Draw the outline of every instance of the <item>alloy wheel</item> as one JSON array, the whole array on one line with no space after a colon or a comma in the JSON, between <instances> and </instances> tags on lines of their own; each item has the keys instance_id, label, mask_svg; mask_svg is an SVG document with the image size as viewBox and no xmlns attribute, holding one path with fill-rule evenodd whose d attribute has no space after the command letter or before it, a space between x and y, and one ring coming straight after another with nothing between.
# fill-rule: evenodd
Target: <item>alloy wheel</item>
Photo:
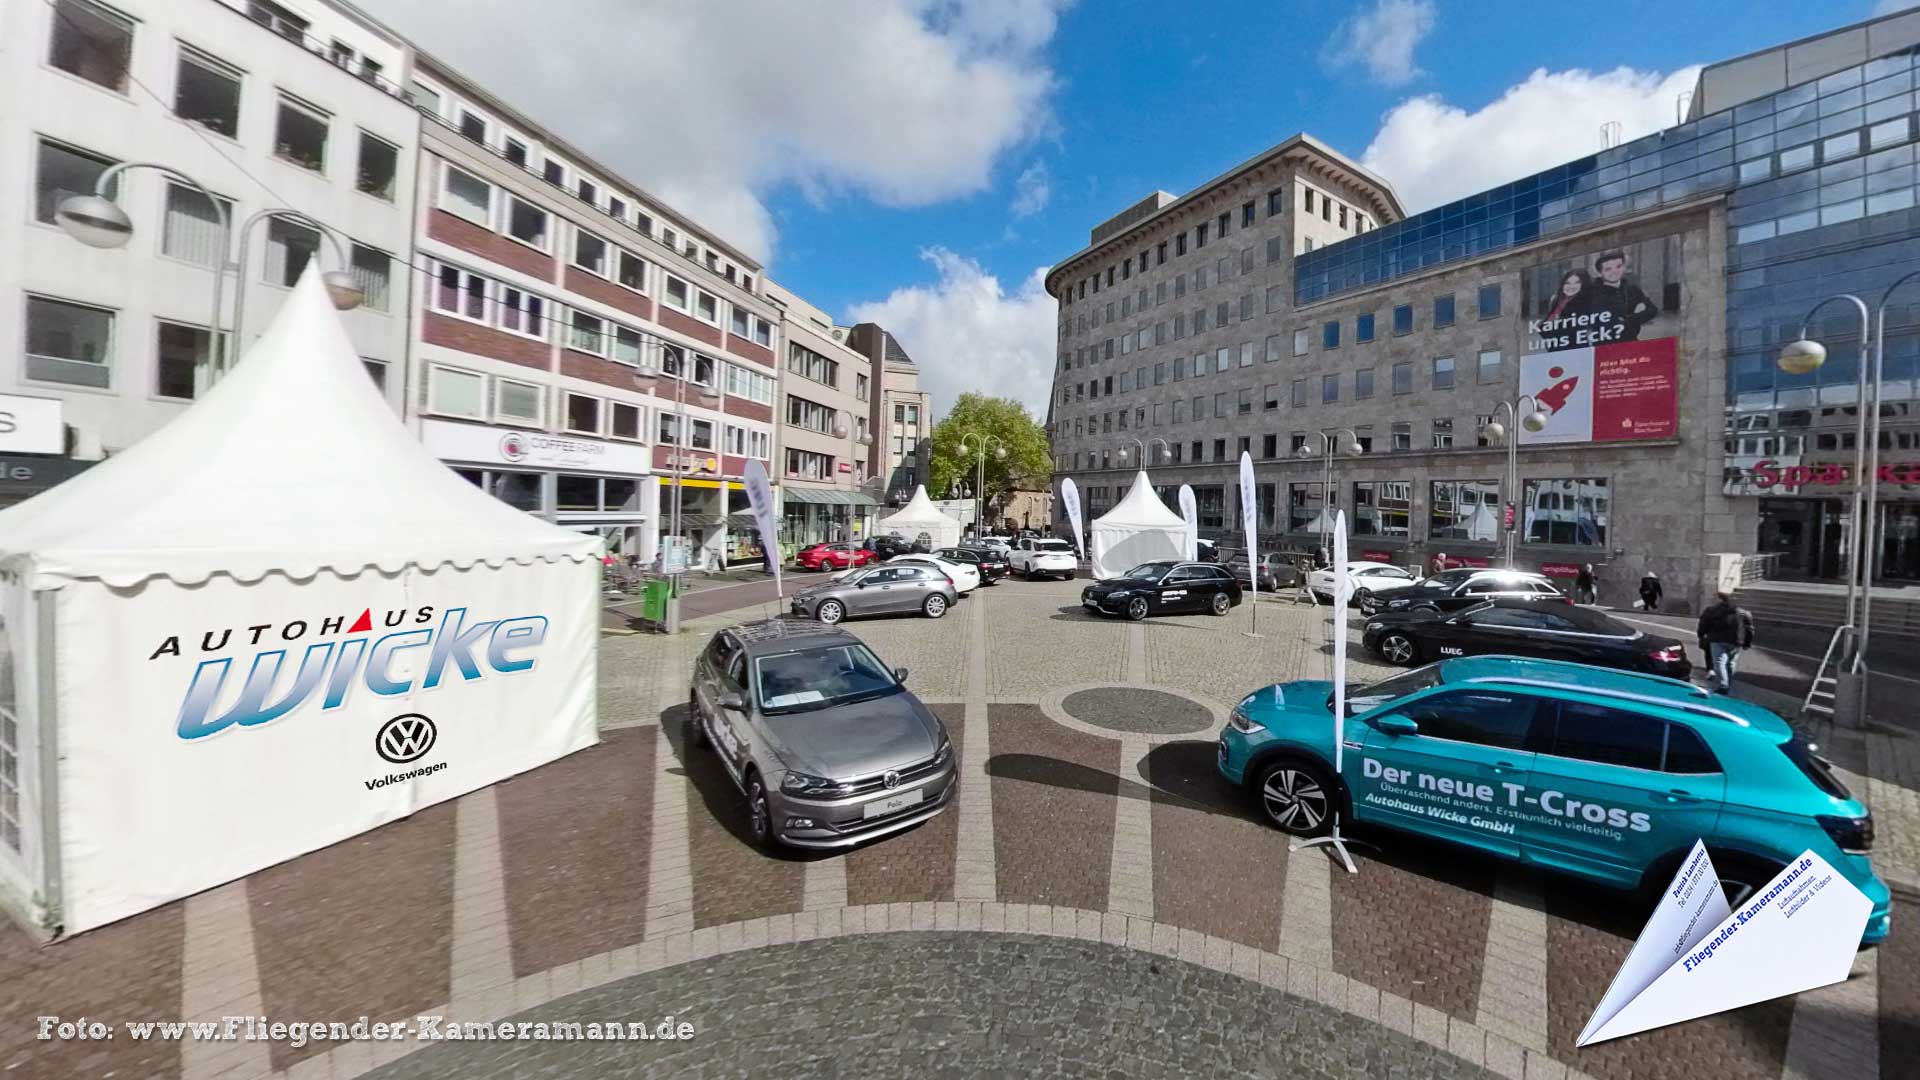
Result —
<instances>
[{"instance_id":1,"label":"alloy wheel","mask_svg":"<svg viewBox=\"0 0 1920 1080\"><path fill-rule=\"evenodd\" d=\"M817 610L817 618L819 622L830 625L840 622L845 614L843 605L837 601L829 600L823 602Z\"/></svg>"},{"instance_id":2,"label":"alloy wheel","mask_svg":"<svg viewBox=\"0 0 1920 1080\"><path fill-rule=\"evenodd\" d=\"M948 606L944 596L934 595L927 598L924 605L925 614L931 618L940 618L945 612Z\"/></svg>"},{"instance_id":3,"label":"alloy wheel","mask_svg":"<svg viewBox=\"0 0 1920 1080\"><path fill-rule=\"evenodd\" d=\"M1128 604L1126 611L1128 618L1133 621L1141 621L1147 617L1149 606L1144 597L1135 597Z\"/></svg>"},{"instance_id":4,"label":"alloy wheel","mask_svg":"<svg viewBox=\"0 0 1920 1080\"><path fill-rule=\"evenodd\" d=\"M1404 634L1389 634L1381 643L1381 651L1383 656L1392 663L1405 665L1412 662L1415 652L1413 644Z\"/></svg>"},{"instance_id":5,"label":"alloy wheel","mask_svg":"<svg viewBox=\"0 0 1920 1080\"><path fill-rule=\"evenodd\" d=\"M1212 613L1217 616L1226 616L1231 608L1231 600L1225 593L1216 593L1211 602Z\"/></svg>"},{"instance_id":6,"label":"alloy wheel","mask_svg":"<svg viewBox=\"0 0 1920 1080\"><path fill-rule=\"evenodd\" d=\"M1270 773L1263 783L1261 793L1263 807L1271 821L1287 832L1305 835L1315 832L1328 816L1328 800L1326 792L1317 779L1305 771L1289 766L1281 766Z\"/></svg>"},{"instance_id":7,"label":"alloy wheel","mask_svg":"<svg viewBox=\"0 0 1920 1080\"><path fill-rule=\"evenodd\" d=\"M749 825L752 838L756 843L764 846L769 843L771 834L770 813L762 783L757 774L749 778L748 793L750 820Z\"/></svg>"}]
</instances>

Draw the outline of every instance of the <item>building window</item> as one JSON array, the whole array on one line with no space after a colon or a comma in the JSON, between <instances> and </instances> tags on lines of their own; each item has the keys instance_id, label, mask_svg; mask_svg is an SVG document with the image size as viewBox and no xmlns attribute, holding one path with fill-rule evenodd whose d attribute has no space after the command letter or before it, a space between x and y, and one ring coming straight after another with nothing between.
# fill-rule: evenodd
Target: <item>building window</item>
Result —
<instances>
[{"instance_id":1,"label":"building window","mask_svg":"<svg viewBox=\"0 0 1920 1080\"><path fill-rule=\"evenodd\" d=\"M832 435L837 409L789 393L787 397L787 423L792 426L822 434Z\"/></svg>"},{"instance_id":2,"label":"building window","mask_svg":"<svg viewBox=\"0 0 1920 1080\"><path fill-rule=\"evenodd\" d=\"M641 437L642 413L639 406L620 402L609 402L609 421L607 433L612 438L633 441L638 441Z\"/></svg>"},{"instance_id":3,"label":"building window","mask_svg":"<svg viewBox=\"0 0 1920 1080\"><path fill-rule=\"evenodd\" d=\"M639 331L615 323L612 327L612 359L617 362L637 367L641 365L643 338Z\"/></svg>"},{"instance_id":4,"label":"building window","mask_svg":"<svg viewBox=\"0 0 1920 1080\"><path fill-rule=\"evenodd\" d=\"M1201 223L1196 227L1195 238L1195 248L1201 248L1205 247L1208 241L1209 225L1206 223Z\"/></svg>"},{"instance_id":5,"label":"building window","mask_svg":"<svg viewBox=\"0 0 1920 1080\"><path fill-rule=\"evenodd\" d=\"M568 348L601 356L606 352L604 320L582 311L574 310L571 314L566 344Z\"/></svg>"},{"instance_id":6,"label":"building window","mask_svg":"<svg viewBox=\"0 0 1920 1080\"><path fill-rule=\"evenodd\" d=\"M870 400L870 383L869 376L864 374L857 374L855 384L855 395L858 400L865 401Z\"/></svg>"},{"instance_id":7,"label":"building window","mask_svg":"<svg viewBox=\"0 0 1920 1080\"><path fill-rule=\"evenodd\" d=\"M205 329L163 321L158 326L156 358L156 380L154 390L156 396L190 400L196 396L197 374L201 365L210 359L210 333Z\"/></svg>"},{"instance_id":8,"label":"building window","mask_svg":"<svg viewBox=\"0 0 1920 1080\"><path fill-rule=\"evenodd\" d=\"M36 179L36 220L49 224L57 224L56 210L67 197L92 195L99 176L114 163L111 159L89 153L58 143L43 139L38 144ZM108 193L108 197L117 199L120 189L117 177Z\"/></svg>"},{"instance_id":9,"label":"building window","mask_svg":"<svg viewBox=\"0 0 1920 1080\"><path fill-rule=\"evenodd\" d=\"M385 252L355 243L351 251L351 274L364 295L362 306L369 310L383 312L389 311L390 295L391 257Z\"/></svg>"},{"instance_id":10,"label":"building window","mask_svg":"<svg viewBox=\"0 0 1920 1080\"><path fill-rule=\"evenodd\" d=\"M1392 311L1392 332L1396 335L1402 335L1411 333L1413 329L1413 309L1411 305L1396 305Z\"/></svg>"},{"instance_id":11,"label":"building window","mask_svg":"<svg viewBox=\"0 0 1920 1080\"><path fill-rule=\"evenodd\" d=\"M1411 422L1392 422L1390 430L1390 451L1411 451Z\"/></svg>"},{"instance_id":12,"label":"building window","mask_svg":"<svg viewBox=\"0 0 1920 1080\"><path fill-rule=\"evenodd\" d=\"M1355 343L1369 342L1375 339L1375 317L1371 312L1356 316L1355 324Z\"/></svg>"},{"instance_id":13,"label":"building window","mask_svg":"<svg viewBox=\"0 0 1920 1080\"><path fill-rule=\"evenodd\" d=\"M1437 357L1432 360L1431 367L1431 383L1433 389L1451 389L1454 385L1455 363L1452 357Z\"/></svg>"},{"instance_id":14,"label":"building window","mask_svg":"<svg viewBox=\"0 0 1920 1080\"><path fill-rule=\"evenodd\" d=\"M692 299L692 291L688 283L669 274L665 278L665 301L668 306L684 312L690 311Z\"/></svg>"},{"instance_id":15,"label":"building window","mask_svg":"<svg viewBox=\"0 0 1920 1080\"><path fill-rule=\"evenodd\" d=\"M1328 349L1338 348L1340 342L1340 323L1336 320L1323 323L1323 348Z\"/></svg>"},{"instance_id":16,"label":"building window","mask_svg":"<svg viewBox=\"0 0 1920 1080\"><path fill-rule=\"evenodd\" d=\"M487 124L485 118L468 110L462 109L459 116L458 130L467 139L484 145L486 141Z\"/></svg>"},{"instance_id":17,"label":"building window","mask_svg":"<svg viewBox=\"0 0 1920 1080\"><path fill-rule=\"evenodd\" d=\"M1608 479L1602 478L1579 478L1575 479L1531 479L1523 481L1524 519L1521 525L1525 542L1590 547L1606 547L1610 507Z\"/></svg>"},{"instance_id":18,"label":"building window","mask_svg":"<svg viewBox=\"0 0 1920 1080\"><path fill-rule=\"evenodd\" d=\"M275 152L278 157L302 168L318 172L324 171L329 122L329 114L282 92L278 104L275 139Z\"/></svg>"},{"instance_id":19,"label":"building window","mask_svg":"<svg viewBox=\"0 0 1920 1080\"><path fill-rule=\"evenodd\" d=\"M177 63L175 95L173 108L176 116L230 138L236 137L241 97L241 75L236 69L195 49L181 45Z\"/></svg>"},{"instance_id":20,"label":"building window","mask_svg":"<svg viewBox=\"0 0 1920 1080\"><path fill-rule=\"evenodd\" d=\"M1410 500L1411 484L1405 481L1367 482L1353 483L1353 521L1355 535L1374 535L1404 539L1410 535L1411 504Z\"/></svg>"},{"instance_id":21,"label":"building window","mask_svg":"<svg viewBox=\"0 0 1920 1080\"><path fill-rule=\"evenodd\" d=\"M1455 321L1455 306L1454 297L1451 294L1435 297L1433 303L1433 325L1437 328L1448 327L1453 325Z\"/></svg>"},{"instance_id":22,"label":"building window","mask_svg":"<svg viewBox=\"0 0 1920 1080\"><path fill-rule=\"evenodd\" d=\"M1204 528L1223 528L1225 523L1225 509L1224 488L1220 485L1202 485L1195 488L1198 524ZM1197 464L1201 457L1196 442L1192 460Z\"/></svg>"},{"instance_id":23,"label":"building window","mask_svg":"<svg viewBox=\"0 0 1920 1080\"><path fill-rule=\"evenodd\" d=\"M358 191L392 202L398 167L398 148L384 140L362 131L359 134L359 152L356 185Z\"/></svg>"},{"instance_id":24,"label":"building window","mask_svg":"<svg viewBox=\"0 0 1920 1080\"><path fill-rule=\"evenodd\" d=\"M789 344L788 370L812 381L834 388L838 387L838 363L798 344Z\"/></svg>"},{"instance_id":25,"label":"building window","mask_svg":"<svg viewBox=\"0 0 1920 1080\"><path fill-rule=\"evenodd\" d=\"M1295 408L1305 408L1308 404L1308 395L1306 379L1294 379L1291 384L1291 405Z\"/></svg>"},{"instance_id":26,"label":"building window","mask_svg":"<svg viewBox=\"0 0 1920 1080\"><path fill-rule=\"evenodd\" d=\"M1290 483L1288 487L1288 532L1317 532L1328 526L1322 517L1323 501L1323 484L1316 482Z\"/></svg>"},{"instance_id":27,"label":"building window","mask_svg":"<svg viewBox=\"0 0 1920 1080\"><path fill-rule=\"evenodd\" d=\"M1432 422L1431 440L1433 449L1451 449L1454 445L1453 422L1452 418L1434 418Z\"/></svg>"},{"instance_id":28,"label":"building window","mask_svg":"<svg viewBox=\"0 0 1920 1080\"><path fill-rule=\"evenodd\" d=\"M477 177L451 166L446 166L443 171L443 184L441 208L484 227L490 227L492 186Z\"/></svg>"},{"instance_id":29,"label":"building window","mask_svg":"<svg viewBox=\"0 0 1920 1080\"><path fill-rule=\"evenodd\" d=\"M1302 328L1294 331L1293 346L1293 356L1302 356L1308 353L1310 346L1310 330Z\"/></svg>"},{"instance_id":30,"label":"building window","mask_svg":"<svg viewBox=\"0 0 1920 1080\"><path fill-rule=\"evenodd\" d=\"M544 388L538 385L497 377L493 381L494 395L493 420L538 427L544 424L543 410Z\"/></svg>"},{"instance_id":31,"label":"building window","mask_svg":"<svg viewBox=\"0 0 1920 1080\"><path fill-rule=\"evenodd\" d=\"M92 0L55 0L52 13L52 29L48 61L51 66L117 92L126 91L134 28L133 21Z\"/></svg>"},{"instance_id":32,"label":"building window","mask_svg":"<svg viewBox=\"0 0 1920 1080\"><path fill-rule=\"evenodd\" d=\"M1392 390L1395 395L1408 394L1412 392L1412 362L1397 362L1392 367Z\"/></svg>"},{"instance_id":33,"label":"building window","mask_svg":"<svg viewBox=\"0 0 1920 1080\"><path fill-rule=\"evenodd\" d=\"M598 190L596 184L584 178L577 180L576 192L579 199L590 204L597 203Z\"/></svg>"},{"instance_id":34,"label":"building window","mask_svg":"<svg viewBox=\"0 0 1920 1080\"><path fill-rule=\"evenodd\" d=\"M1430 483L1429 524L1429 540L1437 540L1493 541L1499 537L1499 482L1491 480L1471 480L1467 481L1434 481Z\"/></svg>"},{"instance_id":35,"label":"building window","mask_svg":"<svg viewBox=\"0 0 1920 1080\"><path fill-rule=\"evenodd\" d=\"M169 182L162 231L162 254L208 268L219 264L225 238L223 232L220 213L198 190ZM231 221L232 202L221 198L220 207Z\"/></svg>"},{"instance_id":36,"label":"building window","mask_svg":"<svg viewBox=\"0 0 1920 1080\"><path fill-rule=\"evenodd\" d=\"M547 182L556 186L564 187L566 170L563 164L553 159L549 158L543 161L543 167L542 176Z\"/></svg>"},{"instance_id":37,"label":"building window","mask_svg":"<svg viewBox=\"0 0 1920 1080\"><path fill-rule=\"evenodd\" d=\"M1356 400L1370 399L1374 393L1374 370L1370 368L1354 371L1354 396Z\"/></svg>"},{"instance_id":38,"label":"building window","mask_svg":"<svg viewBox=\"0 0 1920 1080\"><path fill-rule=\"evenodd\" d=\"M363 369L367 371L368 375L382 395L386 394L388 365L386 362L362 357Z\"/></svg>"},{"instance_id":39,"label":"building window","mask_svg":"<svg viewBox=\"0 0 1920 1080\"><path fill-rule=\"evenodd\" d=\"M702 291L697 293L695 313L698 318L716 326L719 324L719 306L717 298L708 293Z\"/></svg>"},{"instance_id":40,"label":"building window","mask_svg":"<svg viewBox=\"0 0 1920 1080\"><path fill-rule=\"evenodd\" d=\"M1498 317L1501 312L1502 303L1501 286L1498 284L1482 285L1478 293L1478 301L1479 317L1485 319Z\"/></svg>"},{"instance_id":41,"label":"building window","mask_svg":"<svg viewBox=\"0 0 1920 1080\"><path fill-rule=\"evenodd\" d=\"M524 169L528 167L528 149L526 144L510 136L505 136L503 140L503 155L507 161Z\"/></svg>"},{"instance_id":42,"label":"building window","mask_svg":"<svg viewBox=\"0 0 1920 1080\"><path fill-rule=\"evenodd\" d=\"M598 435L601 429L601 402L599 398L569 392L565 396L565 426L568 431L579 433Z\"/></svg>"},{"instance_id":43,"label":"building window","mask_svg":"<svg viewBox=\"0 0 1920 1080\"><path fill-rule=\"evenodd\" d=\"M1479 352L1477 360L1477 383L1484 385L1501 382L1502 354L1497 350L1487 350Z\"/></svg>"},{"instance_id":44,"label":"building window","mask_svg":"<svg viewBox=\"0 0 1920 1080\"><path fill-rule=\"evenodd\" d=\"M442 265L439 270L438 279L433 298L434 306L439 311L475 320L485 320L487 280L479 275L450 266Z\"/></svg>"},{"instance_id":45,"label":"building window","mask_svg":"<svg viewBox=\"0 0 1920 1080\"><path fill-rule=\"evenodd\" d=\"M786 457L786 475L794 478L812 480L828 480L833 478L834 460L830 455L791 448L787 448Z\"/></svg>"},{"instance_id":46,"label":"building window","mask_svg":"<svg viewBox=\"0 0 1920 1080\"><path fill-rule=\"evenodd\" d=\"M599 276L606 277L607 263L607 243L599 237L583 230L576 230L573 264Z\"/></svg>"},{"instance_id":47,"label":"building window","mask_svg":"<svg viewBox=\"0 0 1920 1080\"><path fill-rule=\"evenodd\" d=\"M545 302L542 298L515 288L503 286L500 291L500 300L496 310L496 321L502 329L546 341L547 331L545 323ZM442 271L443 282L446 274L447 268Z\"/></svg>"},{"instance_id":48,"label":"building window","mask_svg":"<svg viewBox=\"0 0 1920 1080\"><path fill-rule=\"evenodd\" d=\"M1338 374L1324 374L1322 378L1322 404L1338 402L1339 398L1339 382L1340 378Z\"/></svg>"},{"instance_id":49,"label":"building window","mask_svg":"<svg viewBox=\"0 0 1920 1080\"><path fill-rule=\"evenodd\" d=\"M310 260L316 257L320 241L319 231L296 222L281 218L273 218L268 222L266 269L264 279L268 283L290 288L296 285L302 272Z\"/></svg>"},{"instance_id":50,"label":"building window","mask_svg":"<svg viewBox=\"0 0 1920 1080\"><path fill-rule=\"evenodd\" d=\"M476 419L485 419L485 378L477 373L432 364L429 370L429 411L441 414Z\"/></svg>"},{"instance_id":51,"label":"building window","mask_svg":"<svg viewBox=\"0 0 1920 1080\"><path fill-rule=\"evenodd\" d=\"M616 280L624 287L644 293L646 289L646 263L639 257L623 249L616 249L615 255L616 269Z\"/></svg>"},{"instance_id":52,"label":"building window","mask_svg":"<svg viewBox=\"0 0 1920 1080\"><path fill-rule=\"evenodd\" d=\"M542 209L510 195L507 200L508 210L508 233L512 238L544 252L549 250L549 215Z\"/></svg>"}]
</instances>

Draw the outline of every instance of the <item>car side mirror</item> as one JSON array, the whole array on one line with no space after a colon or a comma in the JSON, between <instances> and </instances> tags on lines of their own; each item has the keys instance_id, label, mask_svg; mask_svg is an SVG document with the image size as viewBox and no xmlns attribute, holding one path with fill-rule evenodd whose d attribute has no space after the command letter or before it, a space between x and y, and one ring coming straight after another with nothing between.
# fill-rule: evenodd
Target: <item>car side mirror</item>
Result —
<instances>
[{"instance_id":1,"label":"car side mirror","mask_svg":"<svg viewBox=\"0 0 1920 1080\"><path fill-rule=\"evenodd\" d=\"M1389 714L1374 720L1374 726L1383 733L1396 736L1414 735L1418 733L1419 729L1417 722L1410 718L1399 714Z\"/></svg>"},{"instance_id":2,"label":"car side mirror","mask_svg":"<svg viewBox=\"0 0 1920 1080\"><path fill-rule=\"evenodd\" d=\"M897 682L904 684L908 679L909 669L905 667L897 667L893 669L893 674Z\"/></svg>"},{"instance_id":3,"label":"car side mirror","mask_svg":"<svg viewBox=\"0 0 1920 1080\"><path fill-rule=\"evenodd\" d=\"M729 691L721 694L718 699L718 704L722 709L740 711L745 710L745 702L741 693Z\"/></svg>"}]
</instances>

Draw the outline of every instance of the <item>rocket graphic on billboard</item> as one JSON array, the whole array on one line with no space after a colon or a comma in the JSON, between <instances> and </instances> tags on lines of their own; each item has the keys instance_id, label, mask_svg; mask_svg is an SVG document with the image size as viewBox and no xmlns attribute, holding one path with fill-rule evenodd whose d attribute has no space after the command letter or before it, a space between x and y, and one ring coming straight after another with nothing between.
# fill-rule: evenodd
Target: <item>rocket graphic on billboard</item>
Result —
<instances>
[{"instance_id":1,"label":"rocket graphic on billboard","mask_svg":"<svg viewBox=\"0 0 1920 1080\"><path fill-rule=\"evenodd\" d=\"M1644 341L1627 341L1527 355L1521 358L1520 392L1532 395L1548 418L1538 433L1521 426L1520 441L1523 445L1674 438L1677 434L1677 341L1673 337Z\"/></svg>"}]
</instances>

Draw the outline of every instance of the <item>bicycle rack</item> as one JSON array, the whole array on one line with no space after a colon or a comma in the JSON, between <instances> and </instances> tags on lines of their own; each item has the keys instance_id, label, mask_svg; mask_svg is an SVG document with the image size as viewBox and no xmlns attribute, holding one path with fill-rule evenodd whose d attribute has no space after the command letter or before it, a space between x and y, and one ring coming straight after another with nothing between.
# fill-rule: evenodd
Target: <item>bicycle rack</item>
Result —
<instances>
[{"instance_id":1,"label":"bicycle rack","mask_svg":"<svg viewBox=\"0 0 1920 1080\"><path fill-rule=\"evenodd\" d=\"M1835 714L1837 677L1829 672L1845 662L1850 649L1841 647L1844 639L1850 644L1854 628L1850 625L1843 625L1835 629L1802 705L1801 713L1803 717L1811 713L1818 713L1832 719Z\"/></svg>"}]
</instances>

